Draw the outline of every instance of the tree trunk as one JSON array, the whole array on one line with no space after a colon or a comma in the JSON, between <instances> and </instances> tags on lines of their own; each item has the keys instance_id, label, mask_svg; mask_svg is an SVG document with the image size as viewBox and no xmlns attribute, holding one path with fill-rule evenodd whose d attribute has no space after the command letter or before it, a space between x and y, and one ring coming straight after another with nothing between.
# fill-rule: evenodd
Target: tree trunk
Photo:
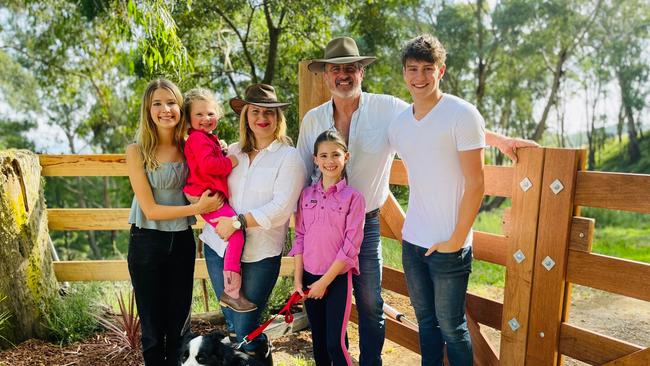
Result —
<instances>
[{"instance_id":1,"label":"tree trunk","mask_svg":"<svg viewBox=\"0 0 650 366\"><path fill-rule=\"evenodd\" d=\"M619 144L622 143L622 134L624 123L624 109L622 104L619 109L617 124L617 135Z\"/></svg>"},{"instance_id":2,"label":"tree trunk","mask_svg":"<svg viewBox=\"0 0 650 366\"><path fill-rule=\"evenodd\" d=\"M568 49L562 49L559 54L553 73L553 81L551 87L551 91L546 103L542 116L536 127L536 128L531 140L538 141L541 139L546 128L546 123L551 107L557 102L557 94L559 90L563 75L564 75L563 67L568 57Z\"/></svg>"},{"instance_id":3,"label":"tree trunk","mask_svg":"<svg viewBox=\"0 0 650 366\"><path fill-rule=\"evenodd\" d=\"M49 238L46 210L38 157L32 153L24 150L0 150L0 161L2 173L0 177L0 298L5 298L0 303L0 313L6 312L10 315L9 326L5 327L1 335L15 343L34 337L44 338L47 334L42 317L43 308L58 294L58 284L53 271L52 262L52 254Z\"/></svg>"},{"instance_id":4,"label":"tree trunk","mask_svg":"<svg viewBox=\"0 0 650 366\"><path fill-rule=\"evenodd\" d=\"M627 119L627 128L629 141L628 142L628 156L631 162L637 162L640 158L641 154L637 137L636 128L634 120L631 106L625 104L625 112Z\"/></svg>"},{"instance_id":5,"label":"tree trunk","mask_svg":"<svg viewBox=\"0 0 650 366\"><path fill-rule=\"evenodd\" d=\"M272 84L273 82L275 71L275 67L281 29L277 28L269 28L269 43L268 56L266 65L265 74L262 82L268 84Z\"/></svg>"},{"instance_id":6,"label":"tree trunk","mask_svg":"<svg viewBox=\"0 0 650 366\"><path fill-rule=\"evenodd\" d=\"M87 231L88 241L90 246L91 252L91 258L96 260L102 259L101 251L97 243L96 236L94 231ZM78 198L79 208L88 208L88 206L85 198L84 189L84 185L80 176L75 179L77 180Z\"/></svg>"}]
</instances>

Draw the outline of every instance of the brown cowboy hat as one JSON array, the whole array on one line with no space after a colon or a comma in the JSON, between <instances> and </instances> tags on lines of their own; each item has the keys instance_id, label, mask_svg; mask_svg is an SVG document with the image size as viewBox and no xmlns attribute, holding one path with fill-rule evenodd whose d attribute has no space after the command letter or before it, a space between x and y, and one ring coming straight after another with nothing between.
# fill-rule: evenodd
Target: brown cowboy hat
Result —
<instances>
[{"instance_id":1,"label":"brown cowboy hat","mask_svg":"<svg viewBox=\"0 0 650 366\"><path fill-rule=\"evenodd\" d=\"M370 64L376 60L376 57L372 56L360 56L356 42L351 37L339 37L331 40L326 46L325 51L324 58L312 60L308 65L308 69L313 72L325 72L325 64L349 64L359 62L364 66Z\"/></svg>"},{"instance_id":2,"label":"brown cowboy hat","mask_svg":"<svg viewBox=\"0 0 650 366\"><path fill-rule=\"evenodd\" d=\"M244 99L234 98L230 99L229 103L234 112L238 115L246 104L251 104L262 107L269 108L286 108L291 103L278 102L274 87L269 84L259 84L252 84L246 88Z\"/></svg>"}]
</instances>

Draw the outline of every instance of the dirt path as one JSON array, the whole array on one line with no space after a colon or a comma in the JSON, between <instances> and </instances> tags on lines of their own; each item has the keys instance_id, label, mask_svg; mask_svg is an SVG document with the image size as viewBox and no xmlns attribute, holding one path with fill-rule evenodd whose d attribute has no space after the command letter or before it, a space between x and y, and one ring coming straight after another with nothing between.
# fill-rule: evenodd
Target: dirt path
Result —
<instances>
[{"instance_id":1,"label":"dirt path","mask_svg":"<svg viewBox=\"0 0 650 366\"><path fill-rule=\"evenodd\" d=\"M572 306L570 310L569 322L574 325L645 347L650 347L650 303L593 289L575 285L572 292ZM299 365L312 365L310 351L311 341L308 331L303 331L295 335L286 336L277 340L274 344L276 348L274 355L276 364L280 366ZM415 366L420 364L420 356L413 352L397 344L387 340L383 350L384 365L410 365ZM409 299L385 290L384 295L385 301L398 309L411 319L415 319ZM358 334L356 324L350 324L349 328L350 346L350 352L354 360L358 360L359 353L358 344ZM499 348L500 332L484 326L481 331L498 352ZM478 291L479 295L490 298L494 300L503 301L503 289L495 288L488 288ZM570 366L587 365L577 360L565 358L565 365ZM295 350L298 345L300 350Z\"/></svg>"}]
</instances>

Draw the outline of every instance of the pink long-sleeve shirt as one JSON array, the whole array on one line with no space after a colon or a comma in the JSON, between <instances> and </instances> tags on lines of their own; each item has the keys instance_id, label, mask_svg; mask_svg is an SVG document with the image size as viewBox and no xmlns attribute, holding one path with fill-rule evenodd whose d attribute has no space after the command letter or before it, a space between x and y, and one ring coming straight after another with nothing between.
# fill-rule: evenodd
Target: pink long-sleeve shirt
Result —
<instances>
[{"instance_id":1,"label":"pink long-sleeve shirt","mask_svg":"<svg viewBox=\"0 0 650 366\"><path fill-rule=\"evenodd\" d=\"M184 153L189 169L189 174L183 192L193 196L201 196L205 190L210 189L212 192L219 191L227 198L229 197L227 178L233 168L231 160L223 155L218 137L200 130L190 129L188 138L185 143Z\"/></svg>"},{"instance_id":2,"label":"pink long-sleeve shirt","mask_svg":"<svg viewBox=\"0 0 650 366\"><path fill-rule=\"evenodd\" d=\"M355 189L347 185L345 178L324 192L320 181L304 189L299 200L295 227L296 237L293 247L289 253L290 257L302 253L304 270L315 275L324 275L336 259L342 260L346 265L341 273L351 270L354 275L359 275L359 265L358 256L363 237L363 231L365 219L365 203L363 195Z\"/></svg>"}]
</instances>

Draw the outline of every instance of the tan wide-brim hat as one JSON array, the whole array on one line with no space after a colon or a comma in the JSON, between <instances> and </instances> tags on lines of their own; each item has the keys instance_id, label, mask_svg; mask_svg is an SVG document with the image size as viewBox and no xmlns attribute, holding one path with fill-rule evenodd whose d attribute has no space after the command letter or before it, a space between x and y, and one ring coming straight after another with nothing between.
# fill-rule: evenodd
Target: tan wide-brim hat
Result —
<instances>
[{"instance_id":1,"label":"tan wide-brim hat","mask_svg":"<svg viewBox=\"0 0 650 366\"><path fill-rule=\"evenodd\" d=\"M234 112L235 112L238 116L245 105L250 104L266 108L285 108L291 103L279 102L276 95L274 87L269 84L252 84L246 89L244 99L232 98L229 103Z\"/></svg>"},{"instance_id":2,"label":"tan wide-brim hat","mask_svg":"<svg viewBox=\"0 0 650 366\"><path fill-rule=\"evenodd\" d=\"M377 57L371 56L360 56L356 42L351 37L339 37L331 40L326 46L325 51L324 58L312 60L308 65L308 69L313 72L325 72L325 64L349 64L359 62L364 66L368 65L375 61Z\"/></svg>"}]
</instances>

